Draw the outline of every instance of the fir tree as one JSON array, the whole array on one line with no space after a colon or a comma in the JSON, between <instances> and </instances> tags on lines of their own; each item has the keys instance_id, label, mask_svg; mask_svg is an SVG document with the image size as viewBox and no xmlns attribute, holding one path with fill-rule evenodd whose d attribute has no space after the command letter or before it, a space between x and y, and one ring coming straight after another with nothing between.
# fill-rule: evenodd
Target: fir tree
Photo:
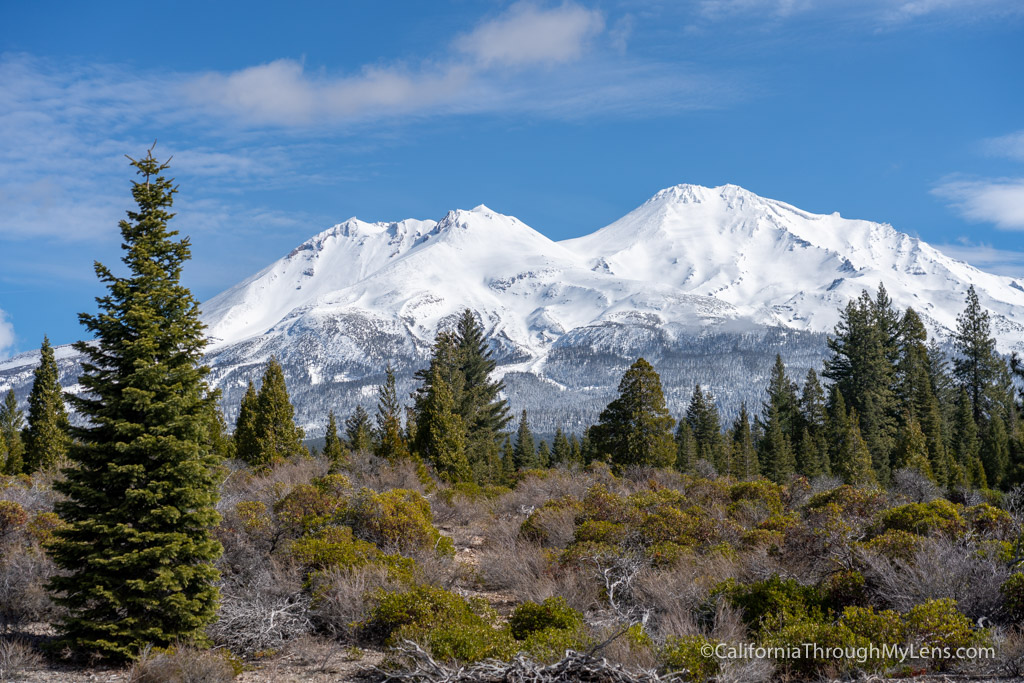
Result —
<instances>
[{"instance_id":1,"label":"fir tree","mask_svg":"<svg viewBox=\"0 0 1024 683\"><path fill-rule=\"evenodd\" d=\"M966 391L971 403L972 413L976 423L980 424L991 413L993 398L991 394L994 384L998 382L1005 371L1005 365L996 352L995 341L992 336L989 314L981 306L973 285L968 289L966 308L957 318L958 326L953 338L957 354L953 362L953 373L959 386Z\"/></svg>"},{"instance_id":2,"label":"fir tree","mask_svg":"<svg viewBox=\"0 0 1024 683\"><path fill-rule=\"evenodd\" d=\"M702 391L700 384L696 385L686 412L686 421L691 430L693 439L696 458L712 463L717 471L722 474L728 474L730 467L729 457L731 453L726 449L721 431L719 415L712 394L708 391Z\"/></svg>"},{"instance_id":3,"label":"fir tree","mask_svg":"<svg viewBox=\"0 0 1024 683\"><path fill-rule=\"evenodd\" d=\"M98 262L94 269L108 292L97 299L99 314L80 314L80 320L96 339L74 345L84 358L80 380L85 392L70 399L83 419L83 426L73 428L68 467L53 487L65 497L54 505L65 525L56 530L48 549L60 572L49 581L56 602L67 610L61 626L63 644L75 653L94 653L116 660L132 659L147 642L162 647L199 638L216 613L218 572L212 564L222 551L211 530L217 522L217 457L207 449L209 418L217 397L206 385L207 368L201 364L205 339L197 302L180 282L182 265L190 256L189 242L167 228L174 190L151 153L133 164L145 180L134 183L132 193L138 206L120 225L129 277L118 277Z\"/></svg>"},{"instance_id":4,"label":"fir tree","mask_svg":"<svg viewBox=\"0 0 1024 683\"><path fill-rule=\"evenodd\" d=\"M950 478L950 484L969 484L983 487L988 483L982 480L984 476L984 469L980 459L981 446L978 427L974 417L971 398L966 389L961 387L956 406L956 413L953 427L952 460L956 468Z\"/></svg>"},{"instance_id":5,"label":"fir tree","mask_svg":"<svg viewBox=\"0 0 1024 683\"><path fill-rule=\"evenodd\" d=\"M671 466L676 459L676 449L672 434L674 419L670 416L666 407L659 376L646 360L639 358L627 371L620 382L618 397L609 404L600 416L598 424L591 429L591 438L596 452L608 454L614 467L620 470L632 465L662 467Z\"/></svg>"},{"instance_id":6,"label":"fir tree","mask_svg":"<svg viewBox=\"0 0 1024 683\"><path fill-rule=\"evenodd\" d=\"M333 411L329 411L328 422L325 434L325 441L323 451L323 456L331 463L330 466L331 471L337 471L340 467L347 459L347 452L338 434L336 417Z\"/></svg>"},{"instance_id":7,"label":"fir tree","mask_svg":"<svg viewBox=\"0 0 1024 683\"><path fill-rule=\"evenodd\" d=\"M764 435L761 441L758 455L762 470L765 477L777 483L784 483L795 473L796 463L790 440L783 430L783 421L780 414L779 406L775 403L768 403L767 408L767 414L764 421Z\"/></svg>"},{"instance_id":8,"label":"fir tree","mask_svg":"<svg viewBox=\"0 0 1024 683\"><path fill-rule=\"evenodd\" d=\"M22 473L25 469L23 456L24 448L22 437L22 428L24 424L24 416L18 405L13 389L10 389L5 395L4 401L0 406L0 433L6 454L3 464L3 472L10 475Z\"/></svg>"},{"instance_id":9,"label":"fir tree","mask_svg":"<svg viewBox=\"0 0 1024 683\"><path fill-rule=\"evenodd\" d=\"M1006 424L997 412L988 419L982 431L980 457L985 473L988 485L994 488L1002 485L1010 467L1010 436L1006 428Z\"/></svg>"},{"instance_id":10,"label":"fir tree","mask_svg":"<svg viewBox=\"0 0 1024 683\"><path fill-rule=\"evenodd\" d=\"M842 430L836 444L836 453L833 464L833 472L842 478L844 482L851 485L864 487L877 485L877 481L871 455L866 443L860 433L859 422L855 409L851 409L848 418L844 420Z\"/></svg>"},{"instance_id":11,"label":"fir tree","mask_svg":"<svg viewBox=\"0 0 1024 683\"><path fill-rule=\"evenodd\" d=\"M840 321L835 330L835 336L828 339L828 345L833 355L825 361L824 376L833 381L843 396L845 404L859 416L859 430L868 446L876 474L881 481L887 481L891 454L895 441L898 411L894 391L895 363L898 356L899 328L897 318L882 287L873 301L866 291L856 300L850 302L841 314Z\"/></svg>"},{"instance_id":12,"label":"fir tree","mask_svg":"<svg viewBox=\"0 0 1024 683\"><path fill-rule=\"evenodd\" d=\"M372 428L369 414L360 404L345 421L345 428L346 444L349 450L354 452L371 451L373 447Z\"/></svg>"},{"instance_id":13,"label":"fir tree","mask_svg":"<svg viewBox=\"0 0 1024 683\"><path fill-rule=\"evenodd\" d=\"M926 476L934 481L935 477L930 464L927 440L917 421L911 417L907 417L901 430L893 456L893 469L912 469Z\"/></svg>"},{"instance_id":14,"label":"fir tree","mask_svg":"<svg viewBox=\"0 0 1024 683\"><path fill-rule=\"evenodd\" d=\"M527 412L523 410L517 431L514 446L513 455L516 469L520 470L531 469L538 466L537 458L534 439L528 423Z\"/></svg>"},{"instance_id":15,"label":"fir tree","mask_svg":"<svg viewBox=\"0 0 1024 683\"><path fill-rule=\"evenodd\" d=\"M739 414L735 420L730 431L733 453L732 457L733 469L732 474L739 479L748 480L757 478L760 474L760 466L758 461L751 430L749 417L745 403L742 403Z\"/></svg>"},{"instance_id":16,"label":"fir tree","mask_svg":"<svg viewBox=\"0 0 1024 683\"><path fill-rule=\"evenodd\" d=\"M536 458L538 467L544 468L549 467L551 462L551 451L546 441L541 441L538 447Z\"/></svg>"},{"instance_id":17,"label":"fir tree","mask_svg":"<svg viewBox=\"0 0 1024 683\"><path fill-rule=\"evenodd\" d=\"M471 470L466 454L466 434L465 423L457 412L453 394L441 373L441 368L435 366L429 379L428 392L423 396L422 407L417 416L416 437L416 450L424 459L432 464L439 477L445 481L454 482L468 480Z\"/></svg>"},{"instance_id":18,"label":"fir tree","mask_svg":"<svg viewBox=\"0 0 1024 683\"><path fill-rule=\"evenodd\" d=\"M802 426L797 455L797 472L806 476L812 476L831 473L825 432L827 419L827 409L824 391L814 370L809 369L804 382L799 401L799 422Z\"/></svg>"},{"instance_id":19,"label":"fir tree","mask_svg":"<svg viewBox=\"0 0 1024 683\"><path fill-rule=\"evenodd\" d=\"M551 466L564 466L570 464L573 460L572 446L562 429L558 427L554 436L551 451Z\"/></svg>"},{"instance_id":20,"label":"fir tree","mask_svg":"<svg viewBox=\"0 0 1024 683\"><path fill-rule=\"evenodd\" d=\"M388 364L385 382L379 389L376 422L375 443L377 455L393 462L409 457L409 451L402 433L401 419L402 407L398 399L395 378L392 368Z\"/></svg>"},{"instance_id":21,"label":"fir tree","mask_svg":"<svg viewBox=\"0 0 1024 683\"><path fill-rule=\"evenodd\" d=\"M583 446L580 440L575 433L570 436L571 460L575 463L584 463Z\"/></svg>"},{"instance_id":22,"label":"fir tree","mask_svg":"<svg viewBox=\"0 0 1024 683\"><path fill-rule=\"evenodd\" d=\"M698 459L696 444L692 429L688 422L683 418L678 424L674 434L674 439L676 450L675 468L682 472L692 472Z\"/></svg>"},{"instance_id":23,"label":"fir tree","mask_svg":"<svg viewBox=\"0 0 1024 683\"><path fill-rule=\"evenodd\" d=\"M485 435L495 440L511 419L507 402L499 397L505 386L501 381L492 381L489 376L497 366L486 343L483 330L470 310L465 308L456 326L454 341L457 350L458 368L463 378L463 388L459 408L460 414L467 425L468 435L472 438Z\"/></svg>"},{"instance_id":24,"label":"fir tree","mask_svg":"<svg viewBox=\"0 0 1024 683\"><path fill-rule=\"evenodd\" d=\"M25 435L24 467L26 472L55 469L66 457L68 446L68 420L61 389L58 379L58 370L53 350L48 339L45 335L40 351L40 363L34 371L34 382L28 401L29 405L28 428Z\"/></svg>"},{"instance_id":25,"label":"fir tree","mask_svg":"<svg viewBox=\"0 0 1024 683\"><path fill-rule=\"evenodd\" d=\"M246 391L241 401L233 437L235 444L235 457L251 465L255 465L260 457L256 424L258 411L258 393L252 381L249 381Z\"/></svg>"},{"instance_id":26,"label":"fir tree","mask_svg":"<svg viewBox=\"0 0 1024 683\"><path fill-rule=\"evenodd\" d=\"M256 439L256 456L249 464L262 468L279 464L288 458L308 454L302 443L304 432L294 424L294 408L290 401L282 368L276 358L271 358L264 373L261 386L257 396L254 424Z\"/></svg>"}]
</instances>

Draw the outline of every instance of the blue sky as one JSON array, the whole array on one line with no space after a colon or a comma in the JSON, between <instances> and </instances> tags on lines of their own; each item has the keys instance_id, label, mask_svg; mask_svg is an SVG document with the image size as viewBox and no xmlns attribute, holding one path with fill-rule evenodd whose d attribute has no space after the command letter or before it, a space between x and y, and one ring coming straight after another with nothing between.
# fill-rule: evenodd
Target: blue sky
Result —
<instances>
[{"instance_id":1,"label":"blue sky","mask_svg":"<svg viewBox=\"0 0 1024 683\"><path fill-rule=\"evenodd\" d=\"M77 312L91 311L100 288L92 271L93 259L115 266L119 255L118 221L130 204L131 171L123 154L141 155L155 138L180 186L175 226L193 239L193 258L184 279L204 300L273 261L316 232L353 215L368 220L441 217L448 209L486 204L558 239L582 235L615 220L669 184L735 184L811 211L889 222L987 270L1024 277L1024 6L1019 0L757 0L509 2L458 0L430 2L61 3L41 1L0 4L0 357L37 347L45 332L57 344L78 339Z\"/></svg>"}]
</instances>

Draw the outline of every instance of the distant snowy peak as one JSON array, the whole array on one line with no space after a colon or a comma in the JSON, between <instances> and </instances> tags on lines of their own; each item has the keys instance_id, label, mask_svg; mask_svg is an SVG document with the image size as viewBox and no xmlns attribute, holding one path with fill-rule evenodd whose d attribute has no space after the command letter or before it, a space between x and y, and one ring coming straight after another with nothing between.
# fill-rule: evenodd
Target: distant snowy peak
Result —
<instances>
[{"instance_id":1,"label":"distant snowy peak","mask_svg":"<svg viewBox=\"0 0 1024 683\"><path fill-rule=\"evenodd\" d=\"M202 308L216 349L267 334L290 335L309 329L336 329L333 321L358 319L406 333L417 347L429 342L436 328L468 306L479 313L491 333L502 335L522 358L542 359L555 341L573 330L611 324L658 326L670 329L775 325L816 332L831 332L846 301L883 283L899 307L914 306L935 333L953 330L968 286L974 285L993 318L1001 349L1024 345L1024 291L1013 281L975 269L886 224L811 213L731 184L712 188L680 184L662 190L621 219L584 237L555 242L521 221L481 205L469 210L451 210L439 221L406 220L389 223L368 223L352 218L315 235L279 261L207 302Z\"/></svg>"}]
</instances>

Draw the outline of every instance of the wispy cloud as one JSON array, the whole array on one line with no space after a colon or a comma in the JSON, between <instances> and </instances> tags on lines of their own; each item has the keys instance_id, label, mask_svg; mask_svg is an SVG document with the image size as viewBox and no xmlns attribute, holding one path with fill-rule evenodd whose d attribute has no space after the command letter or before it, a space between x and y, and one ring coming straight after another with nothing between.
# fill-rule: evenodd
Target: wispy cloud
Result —
<instances>
[{"instance_id":1,"label":"wispy cloud","mask_svg":"<svg viewBox=\"0 0 1024 683\"><path fill-rule=\"evenodd\" d=\"M941 183L932 190L933 194L947 201L965 218L973 221L994 223L996 227L1006 230L1024 230L1024 178L974 179L964 179L952 178Z\"/></svg>"},{"instance_id":2,"label":"wispy cloud","mask_svg":"<svg viewBox=\"0 0 1024 683\"><path fill-rule=\"evenodd\" d=\"M1024 251L1009 250L997 248L985 243L973 243L965 238L958 243L948 244L933 244L936 248L952 257L966 262L988 272L1011 277L1024 277Z\"/></svg>"},{"instance_id":3,"label":"wispy cloud","mask_svg":"<svg viewBox=\"0 0 1024 683\"><path fill-rule=\"evenodd\" d=\"M945 21L952 20L974 22L1010 17L1024 16L1024 7L1016 0L701 0L697 5L698 14L704 21L717 21L743 19L776 22L800 16L815 16L858 23L870 29L891 29L925 21Z\"/></svg>"},{"instance_id":4,"label":"wispy cloud","mask_svg":"<svg viewBox=\"0 0 1024 683\"><path fill-rule=\"evenodd\" d=\"M15 339L14 327L8 318L7 313L0 308L0 359L6 358L14 347Z\"/></svg>"},{"instance_id":5,"label":"wispy cloud","mask_svg":"<svg viewBox=\"0 0 1024 683\"><path fill-rule=\"evenodd\" d=\"M605 21L601 12L572 4L566 4L549 10L527 3L518 3L496 18L481 24L468 34L455 40L455 47L479 66L511 66L515 67L559 64L579 59L589 46L591 40L604 31Z\"/></svg>"},{"instance_id":6,"label":"wispy cloud","mask_svg":"<svg viewBox=\"0 0 1024 683\"><path fill-rule=\"evenodd\" d=\"M1019 131L1005 135L988 139L983 141L982 146L985 152L993 156L998 156L1020 161L1024 161L1024 131Z\"/></svg>"}]
</instances>

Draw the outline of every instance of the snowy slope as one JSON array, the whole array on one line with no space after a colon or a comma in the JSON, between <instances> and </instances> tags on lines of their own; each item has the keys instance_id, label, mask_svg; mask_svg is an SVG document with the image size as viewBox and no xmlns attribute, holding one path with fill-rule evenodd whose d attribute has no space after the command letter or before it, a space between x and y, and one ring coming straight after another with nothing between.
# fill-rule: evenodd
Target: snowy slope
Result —
<instances>
[{"instance_id":1,"label":"snowy slope","mask_svg":"<svg viewBox=\"0 0 1024 683\"><path fill-rule=\"evenodd\" d=\"M671 407L681 410L695 381L712 388L728 414L743 401L757 405L768 366L778 351L791 363L794 376L822 361L825 333L833 331L842 305L882 282L898 307L913 306L940 337L954 329L968 286L973 284L990 313L1001 351L1024 350L1024 283L980 271L886 225L807 212L731 185L715 188L681 185L663 190L623 218L585 237L556 243L515 218L481 207L450 212L439 221L364 222L354 218L321 232L263 270L202 305L211 340L208 357L230 421L248 381L257 378L272 354L283 363L302 423L320 425L330 407L343 414L358 402L369 406L388 362L397 370L402 392L412 389L411 373L423 365L437 329L451 323L466 307L475 311L489 334L515 410L526 407L540 429L559 424L586 424L612 395L622 370L640 354L653 361L663 377ZM9 383L24 395L35 356L28 354L0 364L0 388ZM68 378L77 364L66 358Z\"/></svg>"}]
</instances>

